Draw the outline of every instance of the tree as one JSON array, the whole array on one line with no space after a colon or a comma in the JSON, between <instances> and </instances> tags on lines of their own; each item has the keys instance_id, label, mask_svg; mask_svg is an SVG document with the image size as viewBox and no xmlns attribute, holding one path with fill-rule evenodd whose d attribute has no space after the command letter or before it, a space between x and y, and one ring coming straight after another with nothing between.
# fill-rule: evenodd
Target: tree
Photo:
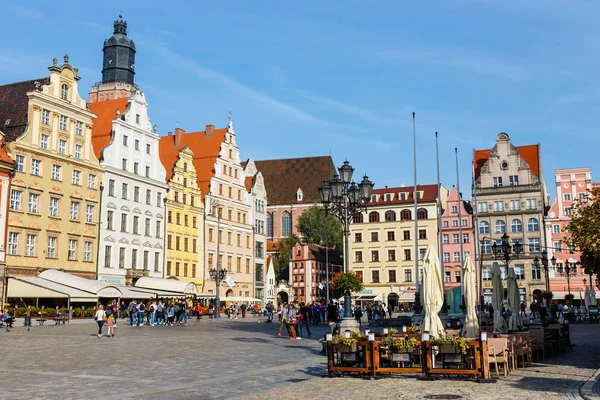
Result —
<instances>
[{"instance_id":1,"label":"tree","mask_svg":"<svg viewBox=\"0 0 600 400\"><path fill-rule=\"evenodd\" d=\"M300 240L297 236L293 234L285 238L280 241L280 247L278 251L274 254L273 259L274 270L277 280L289 280L289 263L291 259L292 255L292 249Z\"/></svg>"},{"instance_id":2,"label":"tree","mask_svg":"<svg viewBox=\"0 0 600 400\"><path fill-rule=\"evenodd\" d=\"M313 206L301 214L298 220L297 228L307 244L323 244L328 247L334 247L341 252L343 248L342 243L342 236L343 231L341 222L337 218L332 215L326 214L323 208L318 206Z\"/></svg>"},{"instance_id":3,"label":"tree","mask_svg":"<svg viewBox=\"0 0 600 400\"><path fill-rule=\"evenodd\" d=\"M565 240L566 244L572 244L579 248L581 254L581 264L587 274L600 273L600 189L593 189L591 195L581 200L575 200L570 222L566 225L566 231L568 234Z\"/></svg>"}]
</instances>

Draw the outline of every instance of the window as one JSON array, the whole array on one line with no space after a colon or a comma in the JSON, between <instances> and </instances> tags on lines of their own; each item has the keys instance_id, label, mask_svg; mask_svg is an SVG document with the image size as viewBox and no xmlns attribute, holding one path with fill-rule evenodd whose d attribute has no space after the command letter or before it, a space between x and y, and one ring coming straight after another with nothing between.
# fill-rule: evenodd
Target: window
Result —
<instances>
[{"instance_id":1,"label":"window","mask_svg":"<svg viewBox=\"0 0 600 400\"><path fill-rule=\"evenodd\" d=\"M185 214L184 217L184 226L187 226L185 227L189 226L189 215Z\"/></svg>"},{"instance_id":2,"label":"window","mask_svg":"<svg viewBox=\"0 0 600 400\"><path fill-rule=\"evenodd\" d=\"M154 272L159 272L160 270L160 254L159 252L155 252L154 257ZM197 264L193 264L193 271L194 271L192 276L194 277L195 275L195 265Z\"/></svg>"},{"instance_id":3,"label":"window","mask_svg":"<svg viewBox=\"0 0 600 400\"><path fill-rule=\"evenodd\" d=\"M61 99L64 100L68 100L68 94L69 90L68 85L64 84L62 84L61 87Z\"/></svg>"},{"instance_id":4,"label":"window","mask_svg":"<svg viewBox=\"0 0 600 400\"><path fill-rule=\"evenodd\" d=\"M66 130L67 128L67 117L61 115L59 119L59 128L62 130Z\"/></svg>"},{"instance_id":5,"label":"window","mask_svg":"<svg viewBox=\"0 0 600 400\"><path fill-rule=\"evenodd\" d=\"M162 196L160 192L157 193L156 205L159 207L161 207L161 204Z\"/></svg>"},{"instance_id":6,"label":"window","mask_svg":"<svg viewBox=\"0 0 600 400\"><path fill-rule=\"evenodd\" d=\"M408 230L404 230L403 233L403 239L406 240L410 240L411 236L411 232Z\"/></svg>"},{"instance_id":7,"label":"window","mask_svg":"<svg viewBox=\"0 0 600 400\"><path fill-rule=\"evenodd\" d=\"M463 227L467 227L468 225L468 220L464 219L461 222L461 226Z\"/></svg>"},{"instance_id":8,"label":"window","mask_svg":"<svg viewBox=\"0 0 600 400\"><path fill-rule=\"evenodd\" d=\"M496 187L501 187L503 186L502 177L493 177L493 186Z\"/></svg>"},{"instance_id":9,"label":"window","mask_svg":"<svg viewBox=\"0 0 600 400\"><path fill-rule=\"evenodd\" d=\"M363 223L363 214L361 213L357 213L353 218L353 223Z\"/></svg>"},{"instance_id":10,"label":"window","mask_svg":"<svg viewBox=\"0 0 600 400\"><path fill-rule=\"evenodd\" d=\"M181 238L178 236L176 236L175 239L175 250L181 250Z\"/></svg>"},{"instance_id":11,"label":"window","mask_svg":"<svg viewBox=\"0 0 600 400\"><path fill-rule=\"evenodd\" d=\"M494 210L497 211L504 211L504 202L502 201L494 201Z\"/></svg>"},{"instance_id":12,"label":"window","mask_svg":"<svg viewBox=\"0 0 600 400\"><path fill-rule=\"evenodd\" d=\"M144 251L143 269L147 271L149 268L149 251Z\"/></svg>"},{"instance_id":13,"label":"window","mask_svg":"<svg viewBox=\"0 0 600 400\"><path fill-rule=\"evenodd\" d=\"M394 241L395 239L395 232L393 231L388 231L387 234L387 240L390 241Z\"/></svg>"},{"instance_id":14,"label":"window","mask_svg":"<svg viewBox=\"0 0 600 400\"><path fill-rule=\"evenodd\" d=\"M40 176L40 170L41 162L42 161L33 159L32 161L31 168L31 174L36 176Z\"/></svg>"},{"instance_id":15,"label":"window","mask_svg":"<svg viewBox=\"0 0 600 400\"><path fill-rule=\"evenodd\" d=\"M43 109L42 112L42 124L50 125L50 111L45 109Z\"/></svg>"},{"instance_id":16,"label":"window","mask_svg":"<svg viewBox=\"0 0 600 400\"><path fill-rule=\"evenodd\" d=\"M42 134L41 137L40 147L43 149L48 149L48 146L49 136L45 134Z\"/></svg>"},{"instance_id":17,"label":"window","mask_svg":"<svg viewBox=\"0 0 600 400\"><path fill-rule=\"evenodd\" d=\"M491 281L492 279L492 271L491 273L492 267L488 265L482 267L482 280L487 281Z\"/></svg>"},{"instance_id":18,"label":"window","mask_svg":"<svg viewBox=\"0 0 600 400\"><path fill-rule=\"evenodd\" d=\"M195 216L193 216L192 221L192 226L193 228L197 228L197 217ZM264 225L263 228L264 230Z\"/></svg>"},{"instance_id":19,"label":"window","mask_svg":"<svg viewBox=\"0 0 600 400\"><path fill-rule=\"evenodd\" d=\"M443 244L449 244L450 242L449 235L447 234L443 234Z\"/></svg>"},{"instance_id":20,"label":"window","mask_svg":"<svg viewBox=\"0 0 600 400\"><path fill-rule=\"evenodd\" d=\"M469 243L470 241L469 234L467 233L463 233L462 236L462 243Z\"/></svg>"},{"instance_id":21,"label":"window","mask_svg":"<svg viewBox=\"0 0 600 400\"><path fill-rule=\"evenodd\" d=\"M404 271L404 281L407 282L412 282L412 270L406 269Z\"/></svg>"},{"instance_id":22,"label":"window","mask_svg":"<svg viewBox=\"0 0 600 400\"><path fill-rule=\"evenodd\" d=\"M17 155L16 157L15 170L19 172L23 172L24 170L24 160L25 162L24 156L20 155Z\"/></svg>"},{"instance_id":23,"label":"window","mask_svg":"<svg viewBox=\"0 0 600 400\"><path fill-rule=\"evenodd\" d=\"M371 242L378 242L378 232L371 232Z\"/></svg>"},{"instance_id":24,"label":"window","mask_svg":"<svg viewBox=\"0 0 600 400\"><path fill-rule=\"evenodd\" d=\"M127 183L123 183L122 186L122 199L127 199L128 197L128 185Z\"/></svg>"},{"instance_id":25,"label":"window","mask_svg":"<svg viewBox=\"0 0 600 400\"><path fill-rule=\"evenodd\" d=\"M479 225L479 233L482 234L486 234L490 232L490 224L486 221L481 221Z\"/></svg>"},{"instance_id":26,"label":"window","mask_svg":"<svg viewBox=\"0 0 600 400\"><path fill-rule=\"evenodd\" d=\"M83 245L83 261L89 262L92 261L92 242L85 242Z\"/></svg>"},{"instance_id":27,"label":"window","mask_svg":"<svg viewBox=\"0 0 600 400\"><path fill-rule=\"evenodd\" d=\"M390 210L385 212L385 221L396 221L396 214L394 211Z\"/></svg>"},{"instance_id":28,"label":"window","mask_svg":"<svg viewBox=\"0 0 600 400\"><path fill-rule=\"evenodd\" d=\"M446 283L450 283L451 281L451 272L449 271L445 271L444 274L444 282Z\"/></svg>"},{"instance_id":29,"label":"window","mask_svg":"<svg viewBox=\"0 0 600 400\"><path fill-rule=\"evenodd\" d=\"M88 223L92 223L94 222L95 206L93 205L86 205L86 222Z\"/></svg>"},{"instance_id":30,"label":"window","mask_svg":"<svg viewBox=\"0 0 600 400\"><path fill-rule=\"evenodd\" d=\"M83 136L83 123L81 121L77 121L76 124L76 135L79 136Z\"/></svg>"},{"instance_id":31,"label":"window","mask_svg":"<svg viewBox=\"0 0 600 400\"><path fill-rule=\"evenodd\" d=\"M517 280L524 280L525 278L525 268L523 264L515 264L514 266L514 270L516 277Z\"/></svg>"},{"instance_id":32,"label":"window","mask_svg":"<svg viewBox=\"0 0 600 400\"><path fill-rule=\"evenodd\" d=\"M481 212L488 212L488 203L486 202L478 202L478 211Z\"/></svg>"},{"instance_id":33,"label":"window","mask_svg":"<svg viewBox=\"0 0 600 400\"><path fill-rule=\"evenodd\" d=\"M113 220L114 212L112 211L107 211L107 229L109 230L113 230Z\"/></svg>"},{"instance_id":34,"label":"window","mask_svg":"<svg viewBox=\"0 0 600 400\"><path fill-rule=\"evenodd\" d=\"M53 164L52 166L52 170L51 177L53 180L60 180L61 178L61 166Z\"/></svg>"},{"instance_id":35,"label":"window","mask_svg":"<svg viewBox=\"0 0 600 400\"><path fill-rule=\"evenodd\" d=\"M28 208L28 212L33 213L38 213L39 197L39 195L37 194L30 193L29 196Z\"/></svg>"},{"instance_id":36,"label":"window","mask_svg":"<svg viewBox=\"0 0 600 400\"><path fill-rule=\"evenodd\" d=\"M453 235L452 241L454 244L458 244L459 242L459 234L453 234L452 237Z\"/></svg>"},{"instance_id":37,"label":"window","mask_svg":"<svg viewBox=\"0 0 600 400\"><path fill-rule=\"evenodd\" d=\"M362 253L362 251L356 251L355 254L355 262L359 263L362 262L363 262Z\"/></svg>"},{"instance_id":38,"label":"window","mask_svg":"<svg viewBox=\"0 0 600 400\"><path fill-rule=\"evenodd\" d=\"M21 199L22 191L13 190L11 191L10 204L10 209L15 210L20 210L21 208Z\"/></svg>"},{"instance_id":39,"label":"window","mask_svg":"<svg viewBox=\"0 0 600 400\"><path fill-rule=\"evenodd\" d=\"M133 232L134 234L138 234L139 232L139 216L134 216L133 219Z\"/></svg>"},{"instance_id":40,"label":"window","mask_svg":"<svg viewBox=\"0 0 600 400\"><path fill-rule=\"evenodd\" d=\"M374 262L378 262L379 260L379 252L376 250L372 251L371 252L371 261Z\"/></svg>"},{"instance_id":41,"label":"window","mask_svg":"<svg viewBox=\"0 0 600 400\"><path fill-rule=\"evenodd\" d=\"M72 175L72 184L74 185L78 185L78 187L81 183L81 171L75 170L73 170Z\"/></svg>"},{"instance_id":42,"label":"window","mask_svg":"<svg viewBox=\"0 0 600 400\"><path fill-rule=\"evenodd\" d=\"M71 201L70 210L70 219L73 220L78 220L79 204L79 202Z\"/></svg>"},{"instance_id":43,"label":"window","mask_svg":"<svg viewBox=\"0 0 600 400\"><path fill-rule=\"evenodd\" d=\"M411 249L404 249L404 257L403 261L410 261L411 259Z\"/></svg>"},{"instance_id":44,"label":"window","mask_svg":"<svg viewBox=\"0 0 600 400\"><path fill-rule=\"evenodd\" d=\"M517 219L513 219L511 223L511 232L515 233L516 232L522 232L522 224L521 220Z\"/></svg>"},{"instance_id":45,"label":"window","mask_svg":"<svg viewBox=\"0 0 600 400\"><path fill-rule=\"evenodd\" d=\"M75 146L75 152L74 154L75 158L81 158L82 154L82 146L77 144Z\"/></svg>"},{"instance_id":46,"label":"window","mask_svg":"<svg viewBox=\"0 0 600 400\"><path fill-rule=\"evenodd\" d=\"M132 199L136 202L139 202L140 200L140 187L136 186L134 186L134 199Z\"/></svg>"},{"instance_id":47,"label":"window","mask_svg":"<svg viewBox=\"0 0 600 400\"><path fill-rule=\"evenodd\" d=\"M585 200L586 198L586 193L579 193L579 200Z\"/></svg>"},{"instance_id":48,"label":"window","mask_svg":"<svg viewBox=\"0 0 600 400\"><path fill-rule=\"evenodd\" d=\"M541 266L539 265L532 264L532 280L540 280L541 278Z\"/></svg>"},{"instance_id":49,"label":"window","mask_svg":"<svg viewBox=\"0 0 600 400\"><path fill-rule=\"evenodd\" d=\"M537 200L535 199L527 199L526 202L526 206L527 210L533 210L537 209Z\"/></svg>"},{"instance_id":50,"label":"window","mask_svg":"<svg viewBox=\"0 0 600 400\"><path fill-rule=\"evenodd\" d=\"M146 177L150 177L150 168L151 167L147 166L145 168L145 175Z\"/></svg>"},{"instance_id":51,"label":"window","mask_svg":"<svg viewBox=\"0 0 600 400\"><path fill-rule=\"evenodd\" d=\"M553 225L553 233L555 234L559 234L561 233L561 229L560 225Z\"/></svg>"},{"instance_id":52,"label":"window","mask_svg":"<svg viewBox=\"0 0 600 400\"><path fill-rule=\"evenodd\" d=\"M564 214L565 216L569 216L572 215L572 208L564 208Z\"/></svg>"},{"instance_id":53,"label":"window","mask_svg":"<svg viewBox=\"0 0 600 400\"><path fill-rule=\"evenodd\" d=\"M510 209L511 211L515 211L520 210L520 204L521 204L520 200L510 200Z\"/></svg>"},{"instance_id":54,"label":"window","mask_svg":"<svg viewBox=\"0 0 600 400\"><path fill-rule=\"evenodd\" d=\"M497 220L495 223L495 233L505 233L506 231L506 226L505 222L501 220Z\"/></svg>"},{"instance_id":55,"label":"window","mask_svg":"<svg viewBox=\"0 0 600 400\"><path fill-rule=\"evenodd\" d=\"M140 124L140 114L136 114L136 124Z\"/></svg>"},{"instance_id":56,"label":"window","mask_svg":"<svg viewBox=\"0 0 600 400\"><path fill-rule=\"evenodd\" d=\"M55 237L50 237L52 236L48 237L47 250L47 258L56 258L57 238Z\"/></svg>"},{"instance_id":57,"label":"window","mask_svg":"<svg viewBox=\"0 0 600 400\"><path fill-rule=\"evenodd\" d=\"M156 232L155 234L156 238L160 238L161 236L161 221L156 221Z\"/></svg>"},{"instance_id":58,"label":"window","mask_svg":"<svg viewBox=\"0 0 600 400\"><path fill-rule=\"evenodd\" d=\"M11 232L9 233L8 242L8 254L11 255L17 255L18 253L18 238L19 234L15 232Z\"/></svg>"},{"instance_id":59,"label":"window","mask_svg":"<svg viewBox=\"0 0 600 400\"><path fill-rule=\"evenodd\" d=\"M108 187L109 191L109 196L115 196L114 192L115 188L115 181L111 179L110 181L109 179L109 183Z\"/></svg>"},{"instance_id":60,"label":"window","mask_svg":"<svg viewBox=\"0 0 600 400\"><path fill-rule=\"evenodd\" d=\"M282 236L286 237L290 235L292 231L291 223L291 216L289 212L285 211L282 216Z\"/></svg>"},{"instance_id":61,"label":"window","mask_svg":"<svg viewBox=\"0 0 600 400\"><path fill-rule=\"evenodd\" d=\"M372 273L372 283L378 283L380 282L379 271L380 270L373 270Z\"/></svg>"},{"instance_id":62,"label":"window","mask_svg":"<svg viewBox=\"0 0 600 400\"><path fill-rule=\"evenodd\" d=\"M560 242L554 242L554 249L553 249L555 253L562 253L562 243Z\"/></svg>"},{"instance_id":63,"label":"window","mask_svg":"<svg viewBox=\"0 0 600 400\"><path fill-rule=\"evenodd\" d=\"M138 250L136 249L132 249L131 256L131 269L137 269L137 258Z\"/></svg>"},{"instance_id":64,"label":"window","mask_svg":"<svg viewBox=\"0 0 600 400\"><path fill-rule=\"evenodd\" d=\"M461 271L454 271L455 277L455 282L460 283L461 281Z\"/></svg>"},{"instance_id":65,"label":"window","mask_svg":"<svg viewBox=\"0 0 600 400\"><path fill-rule=\"evenodd\" d=\"M36 254L36 236L31 234L27 234L26 239L26 256L30 257L34 257Z\"/></svg>"},{"instance_id":66,"label":"window","mask_svg":"<svg viewBox=\"0 0 600 400\"><path fill-rule=\"evenodd\" d=\"M140 142L137 138L134 142L134 146L135 150L139 150L139 146Z\"/></svg>"},{"instance_id":67,"label":"window","mask_svg":"<svg viewBox=\"0 0 600 400\"><path fill-rule=\"evenodd\" d=\"M146 190L146 204L150 205L151 203L151 190Z\"/></svg>"},{"instance_id":68,"label":"window","mask_svg":"<svg viewBox=\"0 0 600 400\"><path fill-rule=\"evenodd\" d=\"M421 229L423 230L419 230L419 239L427 239L427 234L425 229Z\"/></svg>"},{"instance_id":69,"label":"window","mask_svg":"<svg viewBox=\"0 0 600 400\"><path fill-rule=\"evenodd\" d=\"M97 188L96 187L96 175L92 174L89 174L88 177L88 188L93 189Z\"/></svg>"},{"instance_id":70,"label":"window","mask_svg":"<svg viewBox=\"0 0 600 400\"><path fill-rule=\"evenodd\" d=\"M529 238L528 240L529 252L539 252L540 250L540 239L538 238Z\"/></svg>"},{"instance_id":71,"label":"window","mask_svg":"<svg viewBox=\"0 0 600 400\"><path fill-rule=\"evenodd\" d=\"M181 225L181 216L180 212L177 212L176 215L176 223L177 225Z\"/></svg>"},{"instance_id":72,"label":"window","mask_svg":"<svg viewBox=\"0 0 600 400\"><path fill-rule=\"evenodd\" d=\"M127 135L123 135L122 141L122 145L124 146L128 146L128 137Z\"/></svg>"},{"instance_id":73,"label":"window","mask_svg":"<svg viewBox=\"0 0 600 400\"><path fill-rule=\"evenodd\" d=\"M150 144L146 144L146 154L151 154L151 146Z\"/></svg>"},{"instance_id":74,"label":"window","mask_svg":"<svg viewBox=\"0 0 600 400\"><path fill-rule=\"evenodd\" d=\"M419 208L417 211L417 219L421 220L429 218L428 217L428 212L427 210L423 208Z\"/></svg>"},{"instance_id":75,"label":"window","mask_svg":"<svg viewBox=\"0 0 600 400\"><path fill-rule=\"evenodd\" d=\"M491 252L491 244L490 240L483 240L481 246L481 252L484 254L490 254Z\"/></svg>"},{"instance_id":76,"label":"window","mask_svg":"<svg viewBox=\"0 0 600 400\"><path fill-rule=\"evenodd\" d=\"M111 266L111 256L112 246L105 246L104 257L104 264L105 268L110 268Z\"/></svg>"},{"instance_id":77,"label":"window","mask_svg":"<svg viewBox=\"0 0 600 400\"><path fill-rule=\"evenodd\" d=\"M452 227L458 227L458 220L452 220Z\"/></svg>"},{"instance_id":78,"label":"window","mask_svg":"<svg viewBox=\"0 0 600 400\"><path fill-rule=\"evenodd\" d=\"M457 213L458 211L458 207L456 206L452 206L451 208L451 212L453 213Z\"/></svg>"},{"instance_id":79,"label":"window","mask_svg":"<svg viewBox=\"0 0 600 400\"><path fill-rule=\"evenodd\" d=\"M355 242L360 243L358 242L362 242L362 233L355 233Z\"/></svg>"},{"instance_id":80,"label":"window","mask_svg":"<svg viewBox=\"0 0 600 400\"><path fill-rule=\"evenodd\" d=\"M443 255L443 261L446 263L450 262L450 252L444 252Z\"/></svg>"},{"instance_id":81,"label":"window","mask_svg":"<svg viewBox=\"0 0 600 400\"><path fill-rule=\"evenodd\" d=\"M187 252L189 251L189 238L185 237L184 240L184 251Z\"/></svg>"},{"instance_id":82,"label":"window","mask_svg":"<svg viewBox=\"0 0 600 400\"><path fill-rule=\"evenodd\" d=\"M125 268L125 257L126 249L124 248L120 248L119 251L119 268L121 269Z\"/></svg>"},{"instance_id":83,"label":"window","mask_svg":"<svg viewBox=\"0 0 600 400\"><path fill-rule=\"evenodd\" d=\"M401 211L401 220L411 220L412 218L412 214L410 210L406 210L406 209Z\"/></svg>"},{"instance_id":84,"label":"window","mask_svg":"<svg viewBox=\"0 0 600 400\"><path fill-rule=\"evenodd\" d=\"M59 199L57 198L51 197L49 203L49 216L54 217L58 217L59 211Z\"/></svg>"},{"instance_id":85,"label":"window","mask_svg":"<svg viewBox=\"0 0 600 400\"><path fill-rule=\"evenodd\" d=\"M66 154L66 150L67 144L66 140L60 139L59 141L59 145L58 150L60 154Z\"/></svg>"},{"instance_id":86,"label":"window","mask_svg":"<svg viewBox=\"0 0 600 400\"><path fill-rule=\"evenodd\" d=\"M460 252L454 252L453 255L453 261L455 262L459 262L461 261Z\"/></svg>"},{"instance_id":87,"label":"window","mask_svg":"<svg viewBox=\"0 0 600 400\"><path fill-rule=\"evenodd\" d=\"M513 175L509 176L509 185L511 186L515 186L519 185L519 182L518 175Z\"/></svg>"},{"instance_id":88,"label":"window","mask_svg":"<svg viewBox=\"0 0 600 400\"><path fill-rule=\"evenodd\" d=\"M396 261L396 254L395 250L391 249L389 249L388 252L388 261Z\"/></svg>"},{"instance_id":89,"label":"window","mask_svg":"<svg viewBox=\"0 0 600 400\"><path fill-rule=\"evenodd\" d=\"M563 195L563 197L564 201L571 201L571 194L569 194L567 193Z\"/></svg>"},{"instance_id":90,"label":"window","mask_svg":"<svg viewBox=\"0 0 600 400\"><path fill-rule=\"evenodd\" d=\"M123 158L122 161L122 170L127 171L127 159Z\"/></svg>"},{"instance_id":91,"label":"window","mask_svg":"<svg viewBox=\"0 0 600 400\"><path fill-rule=\"evenodd\" d=\"M127 214L123 213L121 215L121 227L120 227L121 232L127 232Z\"/></svg>"},{"instance_id":92,"label":"window","mask_svg":"<svg viewBox=\"0 0 600 400\"><path fill-rule=\"evenodd\" d=\"M369 213L369 222L378 222L380 221L379 217L379 213L374 211Z\"/></svg>"},{"instance_id":93,"label":"window","mask_svg":"<svg viewBox=\"0 0 600 400\"><path fill-rule=\"evenodd\" d=\"M138 162L134 162L134 174L138 174L139 172L139 164Z\"/></svg>"},{"instance_id":94,"label":"window","mask_svg":"<svg viewBox=\"0 0 600 400\"><path fill-rule=\"evenodd\" d=\"M69 239L68 244L68 260L76 260L77 252L77 240L71 239Z\"/></svg>"},{"instance_id":95,"label":"window","mask_svg":"<svg viewBox=\"0 0 600 400\"><path fill-rule=\"evenodd\" d=\"M539 231L539 223L537 219L535 218L530 218L528 222L528 231L531 232L535 232Z\"/></svg>"},{"instance_id":96,"label":"window","mask_svg":"<svg viewBox=\"0 0 600 400\"><path fill-rule=\"evenodd\" d=\"M150 236L150 232L151 220L148 218L146 218L145 221L145 236Z\"/></svg>"}]
</instances>

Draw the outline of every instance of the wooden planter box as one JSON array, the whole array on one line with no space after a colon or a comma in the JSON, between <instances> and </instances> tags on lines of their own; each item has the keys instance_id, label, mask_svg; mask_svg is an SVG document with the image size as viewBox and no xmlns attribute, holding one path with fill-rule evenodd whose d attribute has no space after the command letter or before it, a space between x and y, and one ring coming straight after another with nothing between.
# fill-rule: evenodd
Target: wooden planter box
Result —
<instances>
[{"instance_id":1,"label":"wooden planter box","mask_svg":"<svg viewBox=\"0 0 600 400\"><path fill-rule=\"evenodd\" d=\"M357 344L355 343L349 346L341 345L339 345L335 346L335 351L341 353L356 353L357 351Z\"/></svg>"}]
</instances>

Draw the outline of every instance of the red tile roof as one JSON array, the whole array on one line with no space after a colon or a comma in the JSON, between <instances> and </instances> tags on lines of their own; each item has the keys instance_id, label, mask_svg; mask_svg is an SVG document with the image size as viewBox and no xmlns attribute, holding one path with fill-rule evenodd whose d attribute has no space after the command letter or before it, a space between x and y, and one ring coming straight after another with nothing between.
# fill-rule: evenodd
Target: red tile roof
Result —
<instances>
[{"instance_id":1,"label":"red tile roof","mask_svg":"<svg viewBox=\"0 0 600 400\"><path fill-rule=\"evenodd\" d=\"M202 194L203 199L210 190L210 182L215 173L214 165L219 155L221 149L221 145L224 141L226 136L227 128L215 129L211 124L206 129L213 132L207 135L206 131L191 132L187 133L179 128L174 136L171 132L168 136L161 137L159 143L159 152L160 160L167 171L166 181L168 182L172 177L173 167L178 157L180 150L188 146L194 154L193 159L193 163L197 176L197 182ZM179 143L175 143L178 135L180 135Z\"/></svg>"},{"instance_id":2,"label":"red tile roof","mask_svg":"<svg viewBox=\"0 0 600 400\"><path fill-rule=\"evenodd\" d=\"M94 121L92 127L92 142L94 151L97 158L101 161L101 154L103 149L110 144L112 133L112 123L116 116L117 110L119 110L121 116L126 111L128 103L128 98L120 98L122 99L109 100L90 104L90 111L97 115L97 117Z\"/></svg>"},{"instance_id":3,"label":"red tile roof","mask_svg":"<svg viewBox=\"0 0 600 400\"><path fill-rule=\"evenodd\" d=\"M254 176L248 176L246 177L244 182L246 190L250 193L251 191L254 180Z\"/></svg>"},{"instance_id":4,"label":"red tile roof","mask_svg":"<svg viewBox=\"0 0 600 400\"><path fill-rule=\"evenodd\" d=\"M308 204L316 203L320 202L320 196L317 189L321 186L323 181L331 178L337 171L332 159L330 156L319 156L315 157L309 157L255 161L256 169L262 173L266 188L269 205L282 205L303 203ZM298 202L296 199L297 190L301 188L304 194L302 201Z\"/></svg>"},{"instance_id":5,"label":"red tile roof","mask_svg":"<svg viewBox=\"0 0 600 400\"><path fill-rule=\"evenodd\" d=\"M534 145L516 146L521 158L528 163L532 173L539 178L539 145L535 144ZM475 150L474 155L474 166L475 180L479 177L482 168L489 158L489 155L492 149L487 149L483 150Z\"/></svg>"},{"instance_id":6,"label":"red tile roof","mask_svg":"<svg viewBox=\"0 0 600 400\"><path fill-rule=\"evenodd\" d=\"M11 142L15 140L25 132L28 121L28 111L29 101L27 93L36 90L36 82L45 85L50 83L49 77L48 77L2 85L0 85L0 129L4 132L7 142Z\"/></svg>"},{"instance_id":7,"label":"red tile roof","mask_svg":"<svg viewBox=\"0 0 600 400\"><path fill-rule=\"evenodd\" d=\"M371 201L369 205L405 204L413 204L414 200L412 194L414 190L414 186L408 186L404 187L373 189L373 195L380 195L376 202ZM423 202L434 202L437 200L438 190L437 184L432 184L428 185L417 185L417 192L424 192L419 200L418 198L418 203ZM385 200L386 194L391 194L389 202ZM406 193L405 200L402 200L400 193Z\"/></svg>"}]
</instances>

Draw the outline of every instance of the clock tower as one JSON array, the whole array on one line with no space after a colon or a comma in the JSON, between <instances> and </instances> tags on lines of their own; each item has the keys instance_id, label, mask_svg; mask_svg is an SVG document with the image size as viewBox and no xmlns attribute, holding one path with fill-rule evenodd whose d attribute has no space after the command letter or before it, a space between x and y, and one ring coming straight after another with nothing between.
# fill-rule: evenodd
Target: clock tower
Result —
<instances>
[{"instance_id":1,"label":"clock tower","mask_svg":"<svg viewBox=\"0 0 600 400\"><path fill-rule=\"evenodd\" d=\"M127 35L127 22L123 20L122 15L119 15L119 17L114 23L113 35L104 41L103 54L102 81L91 88L90 96L90 103L129 97L131 93L136 91L137 87L134 83L135 67L135 56L136 50L134 42Z\"/></svg>"}]
</instances>

